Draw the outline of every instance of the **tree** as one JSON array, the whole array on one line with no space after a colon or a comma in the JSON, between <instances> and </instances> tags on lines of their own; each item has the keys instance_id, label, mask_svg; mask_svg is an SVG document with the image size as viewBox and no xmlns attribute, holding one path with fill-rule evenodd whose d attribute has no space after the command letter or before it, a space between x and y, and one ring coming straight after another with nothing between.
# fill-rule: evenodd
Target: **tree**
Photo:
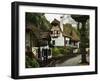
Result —
<instances>
[{"instance_id":1,"label":"tree","mask_svg":"<svg viewBox=\"0 0 100 81\"><path fill-rule=\"evenodd\" d=\"M49 32L50 30L51 25L49 21L46 18L44 13L26 13L26 30L29 27L31 31L28 32L30 33L30 48L32 48L32 46L34 46L34 45L38 47L40 47L42 42L43 43L44 41L41 39L41 33L40 32ZM50 41L50 37L47 40ZM34 40L35 42L32 41ZM33 44L35 44L33 45ZM31 27L31 28L30 28ZM35 43L36 42L36 43ZM50 42L49 42L50 43ZM36 45L37 44L37 45Z\"/></svg>"},{"instance_id":2,"label":"tree","mask_svg":"<svg viewBox=\"0 0 100 81\"><path fill-rule=\"evenodd\" d=\"M44 13L26 13L26 23L31 23L35 25L35 26L43 31L49 31L49 30L51 26L50 22L48 21L44 15Z\"/></svg>"},{"instance_id":3,"label":"tree","mask_svg":"<svg viewBox=\"0 0 100 81\"><path fill-rule=\"evenodd\" d=\"M87 15L72 15L71 17L76 21L79 23L79 21L82 25L81 29L79 30L79 25L78 28L79 32L80 30L80 48L82 59L82 61L80 62L84 63L88 63L86 59L86 49L85 49L87 45L86 46L87 42L87 33L86 26L86 22L89 18L89 16Z\"/></svg>"}]
</instances>

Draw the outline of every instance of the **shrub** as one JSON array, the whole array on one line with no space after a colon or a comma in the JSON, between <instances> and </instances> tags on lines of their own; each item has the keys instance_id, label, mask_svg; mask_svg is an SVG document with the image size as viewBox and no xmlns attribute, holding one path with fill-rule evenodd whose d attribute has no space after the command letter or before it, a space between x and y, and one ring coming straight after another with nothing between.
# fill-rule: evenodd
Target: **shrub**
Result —
<instances>
[{"instance_id":1,"label":"shrub","mask_svg":"<svg viewBox=\"0 0 100 81\"><path fill-rule=\"evenodd\" d=\"M35 58L29 58L27 55L26 57L26 68L30 68L39 67L39 64Z\"/></svg>"},{"instance_id":2,"label":"shrub","mask_svg":"<svg viewBox=\"0 0 100 81\"><path fill-rule=\"evenodd\" d=\"M58 48L56 47L54 48L52 48L52 54L54 57L58 56L62 55L61 54Z\"/></svg>"},{"instance_id":3,"label":"shrub","mask_svg":"<svg viewBox=\"0 0 100 81\"><path fill-rule=\"evenodd\" d=\"M52 52L53 56L58 56L63 55L72 54L73 50L73 48L72 47L68 47L67 45L67 47L59 46L60 47L56 47L52 48Z\"/></svg>"},{"instance_id":4,"label":"shrub","mask_svg":"<svg viewBox=\"0 0 100 81\"><path fill-rule=\"evenodd\" d=\"M59 48L61 54L66 54L66 52L67 52L65 48Z\"/></svg>"}]
</instances>

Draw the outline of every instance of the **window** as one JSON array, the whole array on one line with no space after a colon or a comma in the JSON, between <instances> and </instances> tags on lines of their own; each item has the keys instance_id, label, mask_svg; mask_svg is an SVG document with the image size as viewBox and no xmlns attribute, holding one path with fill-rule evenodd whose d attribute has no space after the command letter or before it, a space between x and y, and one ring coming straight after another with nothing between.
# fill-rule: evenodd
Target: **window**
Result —
<instances>
[{"instance_id":1,"label":"window","mask_svg":"<svg viewBox=\"0 0 100 81\"><path fill-rule=\"evenodd\" d=\"M54 30L54 34L56 34L56 32L58 31Z\"/></svg>"},{"instance_id":2,"label":"window","mask_svg":"<svg viewBox=\"0 0 100 81\"><path fill-rule=\"evenodd\" d=\"M74 42L74 45L77 46L77 42Z\"/></svg>"},{"instance_id":3,"label":"window","mask_svg":"<svg viewBox=\"0 0 100 81\"><path fill-rule=\"evenodd\" d=\"M51 34L53 34L53 31L51 31Z\"/></svg>"},{"instance_id":4,"label":"window","mask_svg":"<svg viewBox=\"0 0 100 81\"><path fill-rule=\"evenodd\" d=\"M69 41L65 40L65 44L67 44L67 42Z\"/></svg>"},{"instance_id":5,"label":"window","mask_svg":"<svg viewBox=\"0 0 100 81\"><path fill-rule=\"evenodd\" d=\"M69 40L69 44L71 44L71 40Z\"/></svg>"},{"instance_id":6,"label":"window","mask_svg":"<svg viewBox=\"0 0 100 81\"><path fill-rule=\"evenodd\" d=\"M55 29L54 32L54 36L57 36L56 31Z\"/></svg>"},{"instance_id":7,"label":"window","mask_svg":"<svg viewBox=\"0 0 100 81\"><path fill-rule=\"evenodd\" d=\"M53 39L52 44L55 45L55 40L54 41Z\"/></svg>"},{"instance_id":8,"label":"window","mask_svg":"<svg viewBox=\"0 0 100 81\"><path fill-rule=\"evenodd\" d=\"M57 34L60 34L59 30L58 32L57 30Z\"/></svg>"}]
</instances>

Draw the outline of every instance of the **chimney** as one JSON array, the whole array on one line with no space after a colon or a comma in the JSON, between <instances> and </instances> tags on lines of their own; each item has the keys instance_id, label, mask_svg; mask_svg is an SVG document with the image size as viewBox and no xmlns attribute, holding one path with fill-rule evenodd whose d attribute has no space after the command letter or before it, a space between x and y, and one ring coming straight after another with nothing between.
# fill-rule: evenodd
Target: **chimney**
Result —
<instances>
[{"instance_id":1,"label":"chimney","mask_svg":"<svg viewBox=\"0 0 100 81\"><path fill-rule=\"evenodd\" d=\"M60 19L60 27L63 32L63 20L64 16L61 16Z\"/></svg>"}]
</instances>

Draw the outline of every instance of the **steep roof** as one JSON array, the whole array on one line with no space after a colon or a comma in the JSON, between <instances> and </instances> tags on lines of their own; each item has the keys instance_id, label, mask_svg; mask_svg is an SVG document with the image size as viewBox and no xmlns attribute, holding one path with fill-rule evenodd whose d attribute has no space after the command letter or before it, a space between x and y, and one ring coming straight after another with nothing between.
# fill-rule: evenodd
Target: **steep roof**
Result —
<instances>
[{"instance_id":1,"label":"steep roof","mask_svg":"<svg viewBox=\"0 0 100 81\"><path fill-rule=\"evenodd\" d=\"M33 38L34 38L35 38L36 42L34 43L38 43L37 46L43 46L47 45L47 42L42 39L50 40L49 36L50 38L49 33L50 32L45 32L41 30L35 26L33 26L35 25L31 23L27 23L26 26L26 31L32 32ZM33 40L34 40L34 39L33 39Z\"/></svg>"},{"instance_id":2,"label":"steep roof","mask_svg":"<svg viewBox=\"0 0 100 81\"><path fill-rule=\"evenodd\" d=\"M66 36L71 38L71 33L72 31L71 27L72 29L71 24L64 24L63 27L63 36Z\"/></svg>"},{"instance_id":3,"label":"steep roof","mask_svg":"<svg viewBox=\"0 0 100 81\"><path fill-rule=\"evenodd\" d=\"M41 38L44 39L42 38L48 39L49 37L49 32L40 32Z\"/></svg>"},{"instance_id":4,"label":"steep roof","mask_svg":"<svg viewBox=\"0 0 100 81\"><path fill-rule=\"evenodd\" d=\"M39 38L41 40L43 38L48 38L49 36L49 32L45 32L41 30L35 26L33 25L35 24L28 23L26 26L26 31L29 30L27 31L32 31L32 34L33 32L36 36L38 40Z\"/></svg>"},{"instance_id":5,"label":"steep roof","mask_svg":"<svg viewBox=\"0 0 100 81\"><path fill-rule=\"evenodd\" d=\"M50 23L53 25L59 25L60 23L61 22L56 19L55 19Z\"/></svg>"},{"instance_id":6,"label":"steep roof","mask_svg":"<svg viewBox=\"0 0 100 81\"><path fill-rule=\"evenodd\" d=\"M79 33L73 26L72 28L72 25L68 23L66 24L64 24L63 27L63 36L67 36L71 38L71 40L78 41L80 40Z\"/></svg>"},{"instance_id":7,"label":"steep roof","mask_svg":"<svg viewBox=\"0 0 100 81\"><path fill-rule=\"evenodd\" d=\"M72 40L79 41L80 39L80 38L74 30L72 33L72 38L71 36Z\"/></svg>"},{"instance_id":8,"label":"steep roof","mask_svg":"<svg viewBox=\"0 0 100 81\"><path fill-rule=\"evenodd\" d=\"M54 25L54 26L52 26L51 30L58 30L59 29L64 37L68 37L71 38L71 40L78 41L80 40L79 33L74 27L72 27L72 25L68 23L65 24L63 24L63 31L61 30L61 28L60 28L60 21L58 21L57 19L54 19L51 23L52 25ZM56 26L57 24L58 26ZM55 27L54 26L55 26Z\"/></svg>"},{"instance_id":9,"label":"steep roof","mask_svg":"<svg viewBox=\"0 0 100 81\"><path fill-rule=\"evenodd\" d=\"M52 26L51 31L56 30L60 30L60 26Z\"/></svg>"},{"instance_id":10,"label":"steep roof","mask_svg":"<svg viewBox=\"0 0 100 81\"><path fill-rule=\"evenodd\" d=\"M40 29L35 26L35 25L31 23L27 23L26 26L26 32L28 30L33 32L31 33L34 33L38 40L39 38L40 40L40 35L39 35L41 31Z\"/></svg>"}]
</instances>

